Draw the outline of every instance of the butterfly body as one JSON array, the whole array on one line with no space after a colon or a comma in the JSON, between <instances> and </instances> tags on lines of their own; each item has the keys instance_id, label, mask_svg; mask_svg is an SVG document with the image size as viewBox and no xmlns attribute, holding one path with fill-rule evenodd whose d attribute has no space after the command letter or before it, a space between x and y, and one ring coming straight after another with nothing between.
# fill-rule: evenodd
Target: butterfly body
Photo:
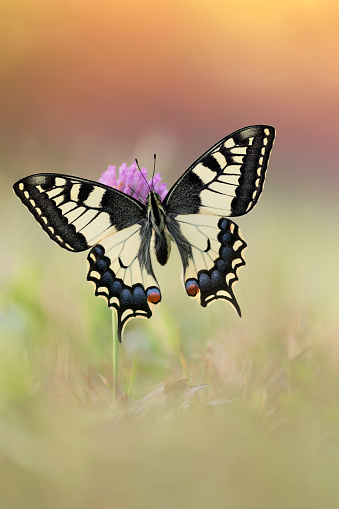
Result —
<instances>
[{"instance_id":1,"label":"butterfly body","mask_svg":"<svg viewBox=\"0 0 339 509\"><path fill-rule=\"evenodd\" d=\"M166 222L166 212L162 204L161 199L159 194L151 190L147 197L147 218L149 227L152 231L152 239L151 243L153 251L159 264L163 266L167 263L171 249L171 241Z\"/></svg>"},{"instance_id":2,"label":"butterfly body","mask_svg":"<svg viewBox=\"0 0 339 509\"><path fill-rule=\"evenodd\" d=\"M273 144L275 131L273 127L257 125L241 129L222 139L191 165L172 187L163 201L155 191L151 188L145 203L103 184L67 175L42 173L23 178L14 185L14 191L31 212L48 235L63 248L75 252L89 250L87 279L94 284L96 295L105 298L109 307L113 307L117 310L119 339L127 321L133 317L151 318L153 306L161 301L161 292L153 270L151 252L160 265L165 265L169 259L172 240L178 248L183 266L183 282L188 296L197 298L203 308L214 300L223 299L229 301L240 314L240 309L233 291L233 285L238 279L237 270L245 264L243 253L247 243L242 239L238 226L228 218L248 213L256 204L262 191L269 157Z\"/></svg>"}]
</instances>

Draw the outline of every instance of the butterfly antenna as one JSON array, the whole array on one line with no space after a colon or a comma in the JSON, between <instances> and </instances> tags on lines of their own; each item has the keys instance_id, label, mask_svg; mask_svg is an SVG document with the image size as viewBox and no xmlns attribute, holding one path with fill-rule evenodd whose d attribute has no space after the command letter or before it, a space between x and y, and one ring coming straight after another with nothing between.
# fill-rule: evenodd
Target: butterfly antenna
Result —
<instances>
[{"instance_id":1,"label":"butterfly antenna","mask_svg":"<svg viewBox=\"0 0 339 509\"><path fill-rule=\"evenodd\" d=\"M151 191L151 189L149 185L147 180L141 171L139 164L137 159L135 157L135 162L137 165L139 171L146 183L150 191Z\"/></svg>"},{"instance_id":2,"label":"butterfly antenna","mask_svg":"<svg viewBox=\"0 0 339 509\"><path fill-rule=\"evenodd\" d=\"M156 161L156 154L154 154L154 164L152 178L152 188L154 192L154 185L153 181L155 173Z\"/></svg>"},{"instance_id":3,"label":"butterfly antenna","mask_svg":"<svg viewBox=\"0 0 339 509\"><path fill-rule=\"evenodd\" d=\"M145 204L145 202L143 198L130 186L128 186L134 194L138 197L141 202Z\"/></svg>"}]
</instances>

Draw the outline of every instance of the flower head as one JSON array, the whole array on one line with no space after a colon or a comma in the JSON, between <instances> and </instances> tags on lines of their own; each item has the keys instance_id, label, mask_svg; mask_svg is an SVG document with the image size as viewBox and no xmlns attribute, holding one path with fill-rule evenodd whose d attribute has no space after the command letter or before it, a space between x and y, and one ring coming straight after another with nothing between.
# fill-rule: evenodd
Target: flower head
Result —
<instances>
[{"instance_id":1,"label":"flower head","mask_svg":"<svg viewBox=\"0 0 339 509\"><path fill-rule=\"evenodd\" d=\"M159 173L154 175L153 179L147 180L147 170L144 166L139 172L138 166L134 160L131 166L127 166L124 162L119 168L117 178L115 165L109 166L107 170L103 172L99 180L99 182L119 190L137 199L145 201L150 189L158 193L163 201L167 193L167 184L161 182L161 174Z\"/></svg>"}]
</instances>

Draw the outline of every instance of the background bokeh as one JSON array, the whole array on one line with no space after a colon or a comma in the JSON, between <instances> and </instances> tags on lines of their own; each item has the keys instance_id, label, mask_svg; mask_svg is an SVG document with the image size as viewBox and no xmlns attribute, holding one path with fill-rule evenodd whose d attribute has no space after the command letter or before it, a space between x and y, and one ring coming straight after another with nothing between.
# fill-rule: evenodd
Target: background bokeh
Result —
<instances>
[{"instance_id":1,"label":"background bokeh","mask_svg":"<svg viewBox=\"0 0 339 509\"><path fill-rule=\"evenodd\" d=\"M263 0L236 2L225 0L200 1L180 0L157 2L152 0L123 2L106 0L97 4L91 0L44 1L40 0L2 0L0 60L1 86L1 152L6 164L1 168L21 176L32 170L52 170L96 177L109 163L131 162L135 156L149 164L154 152L158 152L159 166L171 180L206 149L226 134L246 125L264 123L275 125L278 133L271 173L298 174L330 174L336 172L336 156L338 121L338 3L330 0L267 1Z\"/></svg>"},{"instance_id":2,"label":"background bokeh","mask_svg":"<svg viewBox=\"0 0 339 509\"><path fill-rule=\"evenodd\" d=\"M331 0L242 0L104 1L82 0L0 0L0 485L0 508L128 508L218 507L268 509L338 507L339 435L339 342L338 185L337 140L339 124L339 3ZM222 137L243 126L262 123L276 126L277 132L262 199L248 217L236 219L248 244L245 256L247 263L234 290L242 310L241 321L229 305L218 301L204 310L186 296L180 280L180 259L174 248L167 267L154 266L164 297L151 319L128 322L120 352L120 404L111 406L111 314L102 299L95 299L85 276L85 253L73 254L60 249L43 232L10 189L17 179L36 172L54 171L97 180L109 164L132 163L134 157L150 168L156 151L158 169L169 186L199 156ZM189 403L191 391L173 383L187 377L191 386L206 384Z\"/></svg>"}]
</instances>

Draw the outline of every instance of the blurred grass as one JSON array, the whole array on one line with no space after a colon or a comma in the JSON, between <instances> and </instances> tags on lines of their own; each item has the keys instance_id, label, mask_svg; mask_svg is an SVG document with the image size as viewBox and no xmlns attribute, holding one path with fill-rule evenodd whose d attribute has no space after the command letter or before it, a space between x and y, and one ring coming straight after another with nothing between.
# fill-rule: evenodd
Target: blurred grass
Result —
<instances>
[{"instance_id":1,"label":"blurred grass","mask_svg":"<svg viewBox=\"0 0 339 509\"><path fill-rule=\"evenodd\" d=\"M111 315L103 300L94 298L92 287L86 281L86 256L67 253L51 242L9 189L8 181L2 183L1 261L0 360L0 508L121 507L222 507L239 508L334 507L338 506L339 428L338 247L337 222L339 206L335 196L322 199L317 187L287 189L266 187L262 202L250 216L237 220L249 247L245 254L247 265L242 271L235 291L244 314L240 321L229 305L219 302L204 310L186 296L180 281L179 257L174 253L167 268L156 267L164 298L151 320L135 320L127 325L121 352L121 387L132 389L116 408L111 407ZM189 377L189 385L209 384L186 405L166 405L162 386Z\"/></svg>"}]
</instances>

